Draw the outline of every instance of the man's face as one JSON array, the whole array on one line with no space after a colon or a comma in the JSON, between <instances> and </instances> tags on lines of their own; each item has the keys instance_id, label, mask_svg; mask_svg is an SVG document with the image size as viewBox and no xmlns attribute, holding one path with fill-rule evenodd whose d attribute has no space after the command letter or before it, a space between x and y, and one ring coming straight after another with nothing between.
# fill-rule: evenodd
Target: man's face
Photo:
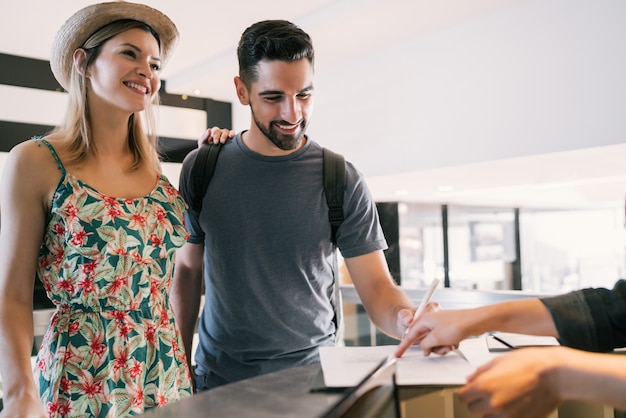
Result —
<instances>
[{"instance_id":1,"label":"man's face","mask_svg":"<svg viewBox=\"0 0 626 418\"><path fill-rule=\"evenodd\" d=\"M278 148L285 151L297 149L301 144L313 106L313 67L306 58L295 62L273 61L262 61L258 63L258 79L252 83L248 92L248 101L256 127Z\"/></svg>"}]
</instances>

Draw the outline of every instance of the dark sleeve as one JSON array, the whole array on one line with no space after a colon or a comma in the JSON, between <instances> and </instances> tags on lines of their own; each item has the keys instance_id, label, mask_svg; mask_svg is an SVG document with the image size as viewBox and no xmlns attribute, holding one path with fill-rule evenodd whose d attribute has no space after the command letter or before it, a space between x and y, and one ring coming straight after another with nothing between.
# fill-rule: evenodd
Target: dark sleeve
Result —
<instances>
[{"instance_id":1,"label":"dark sleeve","mask_svg":"<svg viewBox=\"0 0 626 418\"><path fill-rule=\"evenodd\" d=\"M191 176L191 172L199 149L195 149L187 155L183 161L180 174L179 183L179 190L183 198L187 204L188 208L184 215L185 225L190 235L188 242L195 244L200 244L204 243L204 233L200 226L199 217L199 213L192 209L192 204L194 193L193 182Z\"/></svg>"},{"instance_id":2,"label":"dark sleeve","mask_svg":"<svg viewBox=\"0 0 626 418\"><path fill-rule=\"evenodd\" d=\"M619 280L611 290L603 288L588 288L553 297L543 298L542 301L551 313L560 337L561 344L571 347L591 351L604 352L626 346L626 280Z\"/></svg>"}]
</instances>

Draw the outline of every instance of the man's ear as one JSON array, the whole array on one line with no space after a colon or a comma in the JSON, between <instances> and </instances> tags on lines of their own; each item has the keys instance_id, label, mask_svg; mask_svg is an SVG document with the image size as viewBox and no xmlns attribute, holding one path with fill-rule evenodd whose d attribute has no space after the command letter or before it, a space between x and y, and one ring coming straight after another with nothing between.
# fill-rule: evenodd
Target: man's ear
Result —
<instances>
[{"instance_id":1,"label":"man's ear","mask_svg":"<svg viewBox=\"0 0 626 418\"><path fill-rule=\"evenodd\" d=\"M243 81L239 76L235 76L234 81L236 89L237 96L241 104L246 106L250 104L248 88L247 87Z\"/></svg>"},{"instance_id":2,"label":"man's ear","mask_svg":"<svg viewBox=\"0 0 626 418\"><path fill-rule=\"evenodd\" d=\"M74 51L73 58L73 64L76 71L87 78L89 77L86 66L87 58L87 53L83 48L79 48Z\"/></svg>"}]
</instances>

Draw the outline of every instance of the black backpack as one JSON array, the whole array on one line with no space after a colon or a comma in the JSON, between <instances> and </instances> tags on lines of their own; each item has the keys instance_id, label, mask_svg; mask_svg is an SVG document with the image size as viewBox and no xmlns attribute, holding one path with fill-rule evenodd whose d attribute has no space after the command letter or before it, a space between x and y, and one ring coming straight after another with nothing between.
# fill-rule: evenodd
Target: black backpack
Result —
<instances>
[{"instance_id":1,"label":"black backpack","mask_svg":"<svg viewBox=\"0 0 626 418\"><path fill-rule=\"evenodd\" d=\"M336 246L336 233L339 226L344 221L343 204L343 199L345 188L346 175L345 172L345 160L343 156L325 148L323 148L324 187L329 211L329 221L331 225L331 242ZM204 196L210 180L213 174L218 156L221 148L221 144L208 143L200 146L191 172L193 188L193 198L191 204L193 210L200 213Z\"/></svg>"}]
</instances>

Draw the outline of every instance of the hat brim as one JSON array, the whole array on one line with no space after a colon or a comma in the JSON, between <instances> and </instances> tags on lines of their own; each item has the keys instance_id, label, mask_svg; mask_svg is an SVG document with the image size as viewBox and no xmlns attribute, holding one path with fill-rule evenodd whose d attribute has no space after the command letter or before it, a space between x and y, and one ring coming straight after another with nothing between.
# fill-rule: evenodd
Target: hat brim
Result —
<instances>
[{"instance_id":1,"label":"hat brim","mask_svg":"<svg viewBox=\"0 0 626 418\"><path fill-rule=\"evenodd\" d=\"M165 64L178 39L179 33L174 23L163 13L146 5L122 1L114 1L90 5L78 11L65 22L58 31L53 41L52 46L50 63L51 69L56 79L64 89L68 90L72 67L74 51L82 46L89 37L101 28L115 21L127 19L135 20L147 24L159 35L161 60Z\"/></svg>"}]
</instances>

